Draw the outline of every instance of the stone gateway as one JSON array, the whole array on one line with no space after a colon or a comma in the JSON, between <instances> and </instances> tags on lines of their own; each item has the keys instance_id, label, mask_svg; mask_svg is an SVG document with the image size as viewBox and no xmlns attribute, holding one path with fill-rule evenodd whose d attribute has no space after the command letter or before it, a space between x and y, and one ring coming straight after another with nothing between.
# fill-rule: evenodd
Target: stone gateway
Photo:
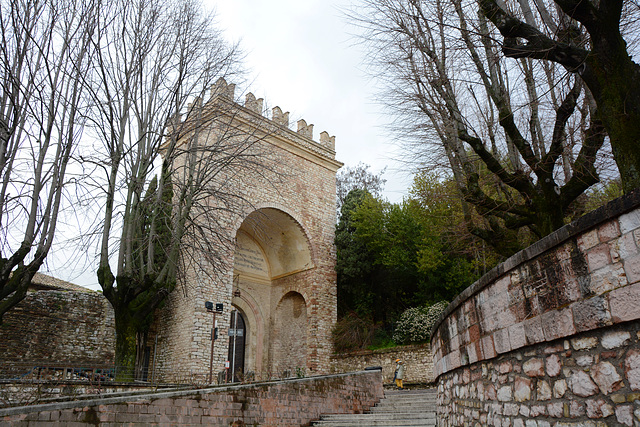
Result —
<instances>
[{"instance_id":1,"label":"stone gateway","mask_svg":"<svg viewBox=\"0 0 640 427\"><path fill-rule=\"evenodd\" d=\"M203 104L199 99L190 108L198 108L202 120L187 133L201 144L214 144L222 138L254 138L246 148L248 155L262 162L262 166L241 165L222 169L214 184L227 194L234 194L232 207L213 199L209 203L220 231L217 235L204 237L231 243L217 256L216 261L188 245L184 249L187 253L182 279L158 315L148 339L156 360L154 370L160 380L168 381L205 379L209 375L213 316L205 307L206 300L223 306L223 311L216 314L217 336L213 348L213 372L222 378L239 380L328 373L331 353L331 330L336 320L336 282L334 236L336 217L336 172L343 165L335 159L335 138L321 132L319 143L313 140L313 126L299 119L296 132L289 129L289 114L275 106L270 120L262 115L263 101L248 93L243 107L234 102L234 86L220 79L213 88L210 100Z\"/></svg>"}]
</instances>

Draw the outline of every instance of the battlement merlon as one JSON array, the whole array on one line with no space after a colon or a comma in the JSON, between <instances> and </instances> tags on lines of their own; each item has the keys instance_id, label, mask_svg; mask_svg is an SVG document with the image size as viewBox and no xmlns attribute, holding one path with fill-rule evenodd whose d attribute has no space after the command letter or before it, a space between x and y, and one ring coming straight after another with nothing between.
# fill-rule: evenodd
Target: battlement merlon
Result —
<instances>
[{"instance_id":1,"label":"battlement merlon","mask_svg":"<svg viewBox=\"0 0 640 427\"><path fill-rule=\"evenodd\" d=\"M320 146L329 152L324 155L335 159L335 136L330 136L328 132L324 131L320 133L320 141L313 141L313 124L307 124L303 118L297 122L297 130L294 132L290 127L289 116L289 112L283 113L281 108L277 106L272 109L271 119L266 116L263 110L264 102L262 98L256 99L255 95L250 92L245 95L244 109L265 119L265 118L290 135L292 140L301 143L300 137L307 142L300 145ZM224 78L219 78L210 88L210 95L209 100L203 107L202 102L202 98L198 98L188 105L187 111L190 113L192 108L205 108L211 103L217 100L223 102L230 102L238 106L235 100L235 84L228 84ZM181 121L182 117L179 113L173 120L176 125ZM202 115L206 114L205 110Z\"/></svg>"}]
</instances>

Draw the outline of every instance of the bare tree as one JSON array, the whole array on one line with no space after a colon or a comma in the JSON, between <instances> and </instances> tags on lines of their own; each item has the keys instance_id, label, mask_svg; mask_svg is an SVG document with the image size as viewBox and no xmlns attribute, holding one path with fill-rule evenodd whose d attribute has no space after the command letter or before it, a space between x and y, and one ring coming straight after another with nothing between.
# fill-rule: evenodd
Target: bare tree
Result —
<instances>
[{"instance_id":1,"label":"bare tree","mask_svg":"<svg viewBox=\"0 0 640 427\"><path fill-rule=\"evenodd\" d=\"M116 365L129 368L121 372L127 376L133 371L137 379L141 374L142 353L154 312L176 286L186 265L195 262L222 270L223 255L234 243L220 222L221 212L239 211L240 197L227 188L234 174L243 168L258 170L269 162L259 162L256 144L260 139L250 128L236 125L231 87L218 77L236 75L240 57L237 48L226 43L212 25L213 17L202 12L200 4L191 0L119 0L111 3L101 16L101 34L95 40L98 59L92 76L93 126L97 146L83 158L97 167L94 189L103 192L104 203L98 226L101 236L98 278L104 294L114 307L116 327ZM212 100L203 105L205 93L210 95Z\"/></svg>"},{"instance_id":2,"label":"bare tree","mask_svg":"<svg viewBox=\"0 0 640 427\"><path fill-rule=\"evenodd\" d=\"M63 196L63 190L70 158L81 134L85 106L82 94L82 77L86 74L91 54L90 40L95 29L95 18L100 2L91 0L60 1L54 0L11 0L0 3L0 99L0 249L0 324L4 313L23 299L31 280L45 260L53 241Z\"/></svg>"},{"instance_id":3,"label":"bare tree","mask_svg":"<svg viewBox=\"0 0 640 427\"><path fill-rule=\"evenodd\" d=\"M598 181L596 154L605 141L605 132L595 113L595 104L580 78L551 63L536 62L526 58L516 61L505 59L487 19L478 14L478 4L457 0L426 2L415 0L364 1L368 11L358 16L365 29L364 38L377 54L374 59L389 86L385 101L396 115L395 129L414 144L405 145L424 169L447 168L458 184L468 227L505 256L527 245L527 231L537 239L560 227L576 208L576 199L590 186ZM581 38L581 32L567 35L569 42ZM519 3L525 11L528 3L524 0Z\"/></svg>"},{"instance_id":4,"label":"bare tree","mask_svg":"<svg viewBox=\"0 0 640 427\"><path fill-rule=\"evenodd\" d=\"M479 0L481 11L498 29L504 38L502 50L507 57L543 60L559 64L586 84L598 106L597 118L601 121L609 136L615 157L622 179L624 191L628 192L640 186L640 150L637 145L640 138L640 66L632 60L626 39L633 42L638 33L637 16L639 11L637 3L618 0L559 0L551 2L536 0L525 8L517 8L514 3L505 3L494 0ZM584 35L577 39L569 35L577 33Z\"/></svg>"}]
</instances>

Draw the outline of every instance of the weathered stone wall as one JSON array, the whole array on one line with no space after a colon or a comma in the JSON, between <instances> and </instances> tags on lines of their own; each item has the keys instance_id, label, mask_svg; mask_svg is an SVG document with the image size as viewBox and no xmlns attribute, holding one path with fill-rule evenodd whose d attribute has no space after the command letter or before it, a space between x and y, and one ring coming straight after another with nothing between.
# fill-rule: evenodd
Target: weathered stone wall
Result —
<instances>
[{"instance_id":1,"label":"weathered stone wall","mask_svg":"<svg viewBox=\"0 0 640 427\"><path fill-rule=\"evenodd\" d=\"M29 293L25 299L4 315L3 324L0 328L0 366L7 368L10 364L50 366L105 366L113 363L115 344L114 317L111 306L101 293L90 291L82 292L45 290Z\"/></svg>"},{"instance_id":2,"label":"weathered stone wall","mask_svg":"<svg viewBox=\"0 0 640 427\"><path fill-rule=\"evenodd\" d=\"M368 367L381 366L384 383L392 383L396 365L395 360L401 359L405 367L405 376L404 383L409 384L415 383L424 384L434 382L433 365L433 359L429 344L417 345L403 346L386 349L339 354L334 354L331 360L333 372L350 372L364 369Z\"/></svg>"},{"instance_id":3,"label":"weathered stone wall","mask_svg":"<svg viewBox=\"0 0 640 427\"><path fill-rule=\"evenodd\" d=\"M438 403L439 425L445 426L478 423L485 425L543 426L588 425L596 420L612 425L637 425L640 419L640 351L638 341L640 306L640 191L617 200L544 238L535 245L511 257L462 293L447 309L432 337L432 347L439 392Z\"/></svg>"},{"instance_id":4,"label":"weathered stone wall","mask_svg":"<svg viewBox=\"0 0 640 427\"><path fill-rule=\"evenodd\" d=\"M456 426L476 423L493 426L596 426L595 421L607 423L599 425L616 425L635 426L640 422L640 325L634 321L592 332L580 334L568 339L534 345L521 350L504 354L495 359L481 362L442 375L439 379L438 393L439 421L442 426Z\"/></svg>"},{"instance_id":5,"label":"weathered stone wall","mask_svg":"<svg viewBox=\"0 0 640 427\"><path fill-rule=\"evenodd\" d=\"M123 425L138 426L156 425L161 426L191 425L228 426L296 426L307 425L325 413L360 413L376 404L384 396L380 371L367 371L348 374L239 386L156 393L33 406L0 410L0 425L23 426L50 426L63 424L84 425L119 426Z\"/></svg>"}]
</instances>

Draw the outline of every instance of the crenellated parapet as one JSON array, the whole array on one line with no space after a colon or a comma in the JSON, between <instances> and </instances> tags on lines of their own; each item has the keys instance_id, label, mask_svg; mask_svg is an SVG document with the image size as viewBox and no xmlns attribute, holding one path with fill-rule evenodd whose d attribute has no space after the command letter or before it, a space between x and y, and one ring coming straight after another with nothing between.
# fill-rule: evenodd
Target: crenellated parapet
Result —
<instances>
[{"instance_id":1,"label":"crenellated parapet","mask_svg":"<svg viewBox=\"0 0 640 427\"><path fill-rule=\"evenodd\" d=\"M330 136L328 132L324 131L320 133L319 141L313 141L313 124L309 124L303 119L297 120L297 128L295 132L290 126L289 112L284 112L278 105L272 108L270 118L266 114L263 98L256 98L254 94L250 92L245 95L244 106L237 103L235 97L235 84L227 83L223 77L211 86L208 101L203 105L202 98L198 97L192 102L188 104L186 117L194 117L194 112L201 112L204 117L209 109L220 109L219 105L223 103L233 103L240 113L245 113L243 118L252 123L260 123L260 127L271 134L278 134L318 154L335 160L335 136ZM182 123L183 115L177 115L173 120L173 124ZM242 118L242 114L236 118Z\"/></svg>"}]
</instances>

